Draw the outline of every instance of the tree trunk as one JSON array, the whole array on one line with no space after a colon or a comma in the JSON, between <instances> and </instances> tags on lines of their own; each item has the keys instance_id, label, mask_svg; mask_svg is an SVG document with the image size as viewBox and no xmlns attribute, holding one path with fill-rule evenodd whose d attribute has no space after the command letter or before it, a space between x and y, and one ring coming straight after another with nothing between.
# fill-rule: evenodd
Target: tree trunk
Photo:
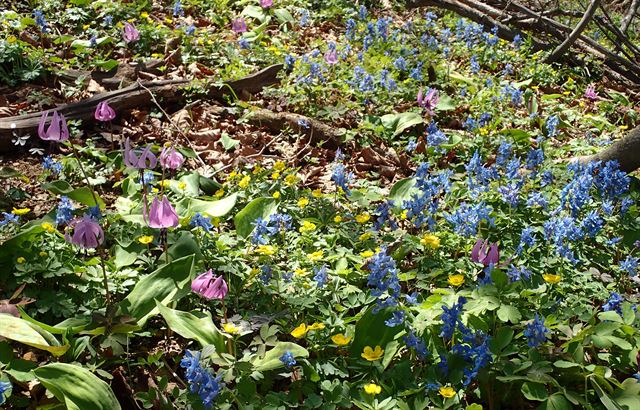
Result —
<instances>
[{"instance_id":1,"label":"tree trunk","mask_svg":"<svg viewBox=\"0 0 640 410\"><path fill-rule=\"evenodd\" d=\"M574 161L584 162L599 161L607 161L614 160L618 161L620 165L620 169L626 172L632 172L640 167L640 125L632 130L623 138L615 142L610 146L604 150L594 155L576 158Z\"/></svg>"}]
</instances>

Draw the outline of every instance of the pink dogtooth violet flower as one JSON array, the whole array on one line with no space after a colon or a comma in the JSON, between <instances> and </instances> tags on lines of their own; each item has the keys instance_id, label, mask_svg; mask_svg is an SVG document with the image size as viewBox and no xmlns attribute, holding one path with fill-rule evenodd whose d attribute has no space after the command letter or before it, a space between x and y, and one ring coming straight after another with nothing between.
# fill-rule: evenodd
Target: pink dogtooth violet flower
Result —
<instances>
[{"instance_id":1,"label":"pink dogtooth violet flower","mask_svg":"<svg viewBox=\"0 0 640 410\"><path fill-rule=\"evenodd\" d=\"M66 234L65 236L68 241L84 249L95 249L104 242L104 232L100 225L93 219L89 216L85 216L75 220L70 224L73 228L73 235Z\"/></svg>"},{"instance_id":2,"label":"pink dogtooth violet flower","mask_svg":"<svg viewBox=\"0 0 640 410\"><path fill-rule=\"evenodd\" d=\"M418 105L422 107L429 115L433 116L435 113L434 111L440 99L438 91L434 89L429 88L424 96L421 88L418 93L417 98Z\"/></svg>"},{"instance_id":3,"label":"pink dogtooth violet flower","mask_svg":"<svg viewBox=\"0 0 640 410\"><path fill-rule=\"evenodd\" d=\"M499 249L497 243L490 243L486 240L478 239L472 250L471 255L471 260L478 263L482 263L483 265L488 266L492 264L497 265L499 261Z\"/></svg>"},{"instance_id":4,"label":"pink dogtooth violet flower","mask_svg":"<svg viewBox=\"0 0 640 410\"><path fill-rule=\"evenodd\" d=\"M333 51L327 51L324 56L325 62L330 65L334 65L338 63L338 55L336 50L331 50Z\"/></svg>"},{"instance_id":5,"label":"pink dogtooth violet flower","mask_svg":"<svg viewBox=\"0 0 640 410\"><path fill-rule=\"evenodd\" d=\"M129 137L125 141L124 160L125 164L129 167L139 169L151 169L155 167L157 163L157 157L151 151L151 144L147 145L147 147L143 149L139 155L136 155L135 149L131 149Z\"/></svg>"},{"instance_id":6,"label":"pink dogtooth violet flower","mask_svg":"<svg viewBox=\"0 0 640 410\"><path fill-rule=\"evenodd\" d=\"M116 114L113 108L109 106L109 104L105 101L101 101L97 106L94 115L95 119L99 121L105 122L113 120L115 118Z\"/></svg>"},{"instance_id":7,"label":"pink dogtooth violet flower","mask_svg":"<svg viewBox=\"0 0 640 410\"><path fill-rule=\"evenodd\" d=\"M163 168L175 170L181 167L185 160L184 156L176 150L173 146L164 147L160 155L159 160L160 163Z\"/></svg>"},{"instance_id":8,"label":"pink dogtooth violet flower","mask_svg":"<svg viewBox=\"0 0 640 410\"><path fill-rule=\"evenodd\" d=\"M139 32L133 24L125 21L124 26L123 33L123 37L124 41L128 43L132 42L137 41L140 39L140 34Z\"/></svg>"},{"instance_id":9,"label":"pink dogtooth violet flower","mask_svg":"<svg viewBox=\"0 0 640 410\"><path fill-rule=\"evenodd\" d=\"M272 6L273 4L273 0L260 0L260 6L264 8L268 8Z\"/></svg>"},{"instance_id":10,"label":"pink dogtooth violet flower","mask_svg":"<svg viewBox=\"0 0 640 410\"><path fill-rule=\"evenodd\" d=\"M65 141L69 138L69 132L66 121L63 115L54 110L50 125L46 128L46 123L49 116L49 111L43 113L40 119L38 127L38 135L43 140L60 142Z\"/></svg>"},{"instance_id":11,"label":"pink dogtooth violet flower","mask_svg":"<svg viewBox=\"0 0 640 410\"><path fill-rule=\"evenodd\" d=\"M209 300L214 299L224 299L228 292L228 287L222 275L218 276L214 276L211 269L201 274L193 280L191 287L192 291Z\"/></svg>"},{"instance_id":12,"label":"pink dogtooth violet flower","mask_svg":"<svg viewBox=\"0 0 640 410\"><path fill-rule=\"evenodd\" d=\"M151 205L148 216L148 225L152 228L165 229L171 227L175 227L179 226L178 215L165 195L161 200L157 197L155 197Z\"/></svg>"},{"instance_id":13,"label":"pink dogtooth violet flower","mask_svg":"<svg viewBox=\"0 0 640 410\"><path fill-rule=\"evenodd\" d=\"M240 17L235 19L234 19L232 23L232 31L237 34L241 34L242 33L247 32L247 26L245 21L244 18Z\"/></svg>"}]
</instances>

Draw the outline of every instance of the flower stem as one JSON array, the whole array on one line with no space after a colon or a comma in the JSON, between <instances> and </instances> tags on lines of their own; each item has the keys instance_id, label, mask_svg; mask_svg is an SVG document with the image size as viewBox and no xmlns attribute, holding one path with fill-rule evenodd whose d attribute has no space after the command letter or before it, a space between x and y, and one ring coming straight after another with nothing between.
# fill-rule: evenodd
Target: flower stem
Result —
<instances>
[{"instance_id":1,"label":"flower stem","mask_svg":"<svg viewBox=\"0 0 640 410\"><path fill-rule=\"evenodd\" d=\"M92 195L95 205L99 207L99 203L95 192L89 181L88 177L85 171L77 151L76 150L74 144L70 141L69 141L73 154L77 161L82 174L89 189Z\"/></svg>"}]
</instances>

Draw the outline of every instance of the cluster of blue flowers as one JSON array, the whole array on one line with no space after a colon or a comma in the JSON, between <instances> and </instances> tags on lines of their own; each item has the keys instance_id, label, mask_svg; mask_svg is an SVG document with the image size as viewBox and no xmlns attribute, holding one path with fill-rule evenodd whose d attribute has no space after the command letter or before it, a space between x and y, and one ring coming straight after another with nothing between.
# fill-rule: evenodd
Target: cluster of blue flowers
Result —
<instances>
[{"instance_id":1,"label":"cluster of blue flowers","mask_svg":"<svg viewBox=\"0 0 640 410\"><path fill-rule=\"evenodd\" d=\"M624 298L619 294L615 292L612 292L609 298L606 303L602 307L603 311L614 311L622 315L622 303L624 302Z\"/></svg>"},{"instance_id":2,"label":"cluster of blue flowers","mask_svg":"<svg viewBox=\"0 0 640 410\"><path fill-rule=\"evenodd\" d=\"M224 383L221 382L222 374L215 377L207 370L202 367L200 363L201 354L200 350L194 353L188 350L179 365L185 369L185 378L189 384L190 391L199 395L205 408L209 409L213 407L214 402L224 387Z\"/></svg>"},{"instance_id":3,"label":"cluster of blue flowers","mask_svg":"<svg viewBox=\"0 0 640 410\"><path fill-rule=\"evenodd\" d=\"M272 215L266 220L260 217L256 219L253 223L255 227L252 233L251 240L252 244L257 244L264 245L268 243L269 239L278 233L283 233L292 228L292 219L290 215L286 214L277 213Z\"/></svg>"},{"instance_id":4,"label":"cluster of blue flowers","mask_svg":"<svg viewBox=\"0 0 640 410\"><path fill-rule=\"evenodd\" d=\"M327 266L323 264L320 268L315 267L313 268L314 274L314 278L312 278L316 281L318 288L323 288L328 280L328 275Z\"/></svg>"},{"instance_id":5,"label":"cluster of blue flowers","mask_svg":"<svg viewBox=\"0 0 640 410\"><path fill-rule=\"evenodd\" d=\"M429 163L421 163L416 171L415 179L418 192L413 194L410 200L406 201L402 204L402 208L407 211L407 218L413 220L414 226L420 227L427 223L429 229L434 229L436 223L435 216L440 206L441 197L450 190L451 186L450 178L454 173L450 170L444 170L435 174L429 173Z\"/></svg>"},{"instance_id":6,"label":"cluster of blue flowers","mask_svg":"<svg viewBox=\"0 0 640 410\"><path fill-rule=\"evenodd\" d=\"M210 218L202 215L202 214L198 212L194 214L189 222L190 226L202 228L204 231L209 232L212 228L213 226Z\"/></svg>"},{"instance_id":7,"label":"cluster of blue flowers","mask_svg":"<svg viewBox=\"0 0 640 410\"><path fill-rule=\"evenodd\" d=\"M386 248L383 248L369 260L367 266L370 272L368 276L367 285L373 289L371 294L378 298L377 304L374 313L386 307L392 307L397 305L397 299L400 295L400 284L397 276L398 270L394 259L386 253ZM386 294L388 298L381 299Z\"/></svg>"},{"instance_id":8,"label":"cluster of blue flowers","mask_svg":"<svg viewBox=\"0 0 640 410\"><path fill-rule=\"evenodd\" d=\"M56 222L58 225L66 223L73 219L73 211L76 209L70 199L66 196L62 196L58 205L56 216Z\"/></svg>"},{"instance_id":9,"label":"cluster of blue flowers","mask_svg":"<svg viewBox=\"0 0 640 410\"><path fill-rule=\"evenodd\" d=\"M286 351L279 359L286 367L290 369L291 368L297 364L297 362L294 357L294 356L291 351Z\"/></svg>"},{"instance_id":10,"label":"cluster of blue flowers","mask_svg":"<svg viewBox=\"0 0 640 410\"><path fill-rule=\"evenodd\" d=\"M491 217L492 208L483 202L481 202L473 205L470 205L466 203L462 203L452 214L445 216L445 219L452 224L455 232L463 236L472 237L477 235L479 226L483 222L487 223L490 226L494 226L494 218Z\"/></svg>"},{"instance_id":11,"label":"cluster of blue flowers","mask_svg":"<svg viewBox=\"0 0 640 410\"><path fill-rule=\"evenodd\" d=\"M532 322L527 325L523 333L526 338L527 338L527 342L530 347L536 347L543 343L547 342L547 335L551 331L544 325L544 321L536 312L535 318Z\"/></svg>"},{"instance_id":12,"label":"cluster of blue flowers","mask_svg":"<svg viewBox=\"0 0 640 410\"><path fill-rule=\"evenodd\" d=\"M42 33L46 33L49 31L48 28L48 24L46 20L42 11L40 10L34 10L33 13L34 19L36 23L36 24L40 29Z\"/></svg>"},{"instance_id":13,"label":"cluster of blue flowers","mask_svg":"<svg viewBox=\"0 0 640 410\"><path fill-rule=\"evenodd\" d=\"M347 172L345 166L341 163L336 163L333 171L331 176L331 180L335 183L338 188L341 188L344 193L348 196L352 193L349 188L349 185L352 181L355 175L351 172Z\"/></svg>"},{"instance_id":14,"label":"cluster of blue flowers","mask_svg":"<svg viewBox=\"0 0 640 410\"><path fill-rule=\"evenodd\" d=\"M12 213L2 212L3 218L0 222L0 226L5 226L11 224L18 224L19 220L19 216Z\"/></svg>"},{"instance_id":15,"label":"cluster of blue flowers","mask_svg":"<svg viewBox=\"0 0 640 410\"><path fill-rule=\"evenodd\" d=\"M6 399L7 392L12 389L12 385L10 382L6 381L0 381L0 405L4 404Z\"/></svg>"},{"instance_id":16,"label":"cluster of blue flowers","mask_svg":"<svg viewBox=\"0 0 640 410\"><path fill-rule=\"evenodd\" d=\"M51 172L55 175L59 174L62 170L62 168L63 168L61 163L52 159L52 157L47 155L43 158L43 162L42 165L45 170L47 170Z\"/></svg>"}]
</instances>

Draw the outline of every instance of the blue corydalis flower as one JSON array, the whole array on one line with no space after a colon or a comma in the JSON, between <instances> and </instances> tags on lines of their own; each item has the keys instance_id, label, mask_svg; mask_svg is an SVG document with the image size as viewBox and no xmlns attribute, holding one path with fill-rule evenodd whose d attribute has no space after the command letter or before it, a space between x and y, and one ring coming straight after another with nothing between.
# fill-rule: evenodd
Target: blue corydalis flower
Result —
<instances>
[{"instance_id":1,"label":"blue corydalis flower","mask_svg":"<svg viewBox=\"0 0 640 410\"><path fill-rule=\"evenodd\" d=\"M540 318L536 312L535 318L531 323L527 324L524 334L527 339L529 347L536 347L543 343L547 342L547 334L551 332L544 324L544 320Z\"/></svg>"}]
</instances>

